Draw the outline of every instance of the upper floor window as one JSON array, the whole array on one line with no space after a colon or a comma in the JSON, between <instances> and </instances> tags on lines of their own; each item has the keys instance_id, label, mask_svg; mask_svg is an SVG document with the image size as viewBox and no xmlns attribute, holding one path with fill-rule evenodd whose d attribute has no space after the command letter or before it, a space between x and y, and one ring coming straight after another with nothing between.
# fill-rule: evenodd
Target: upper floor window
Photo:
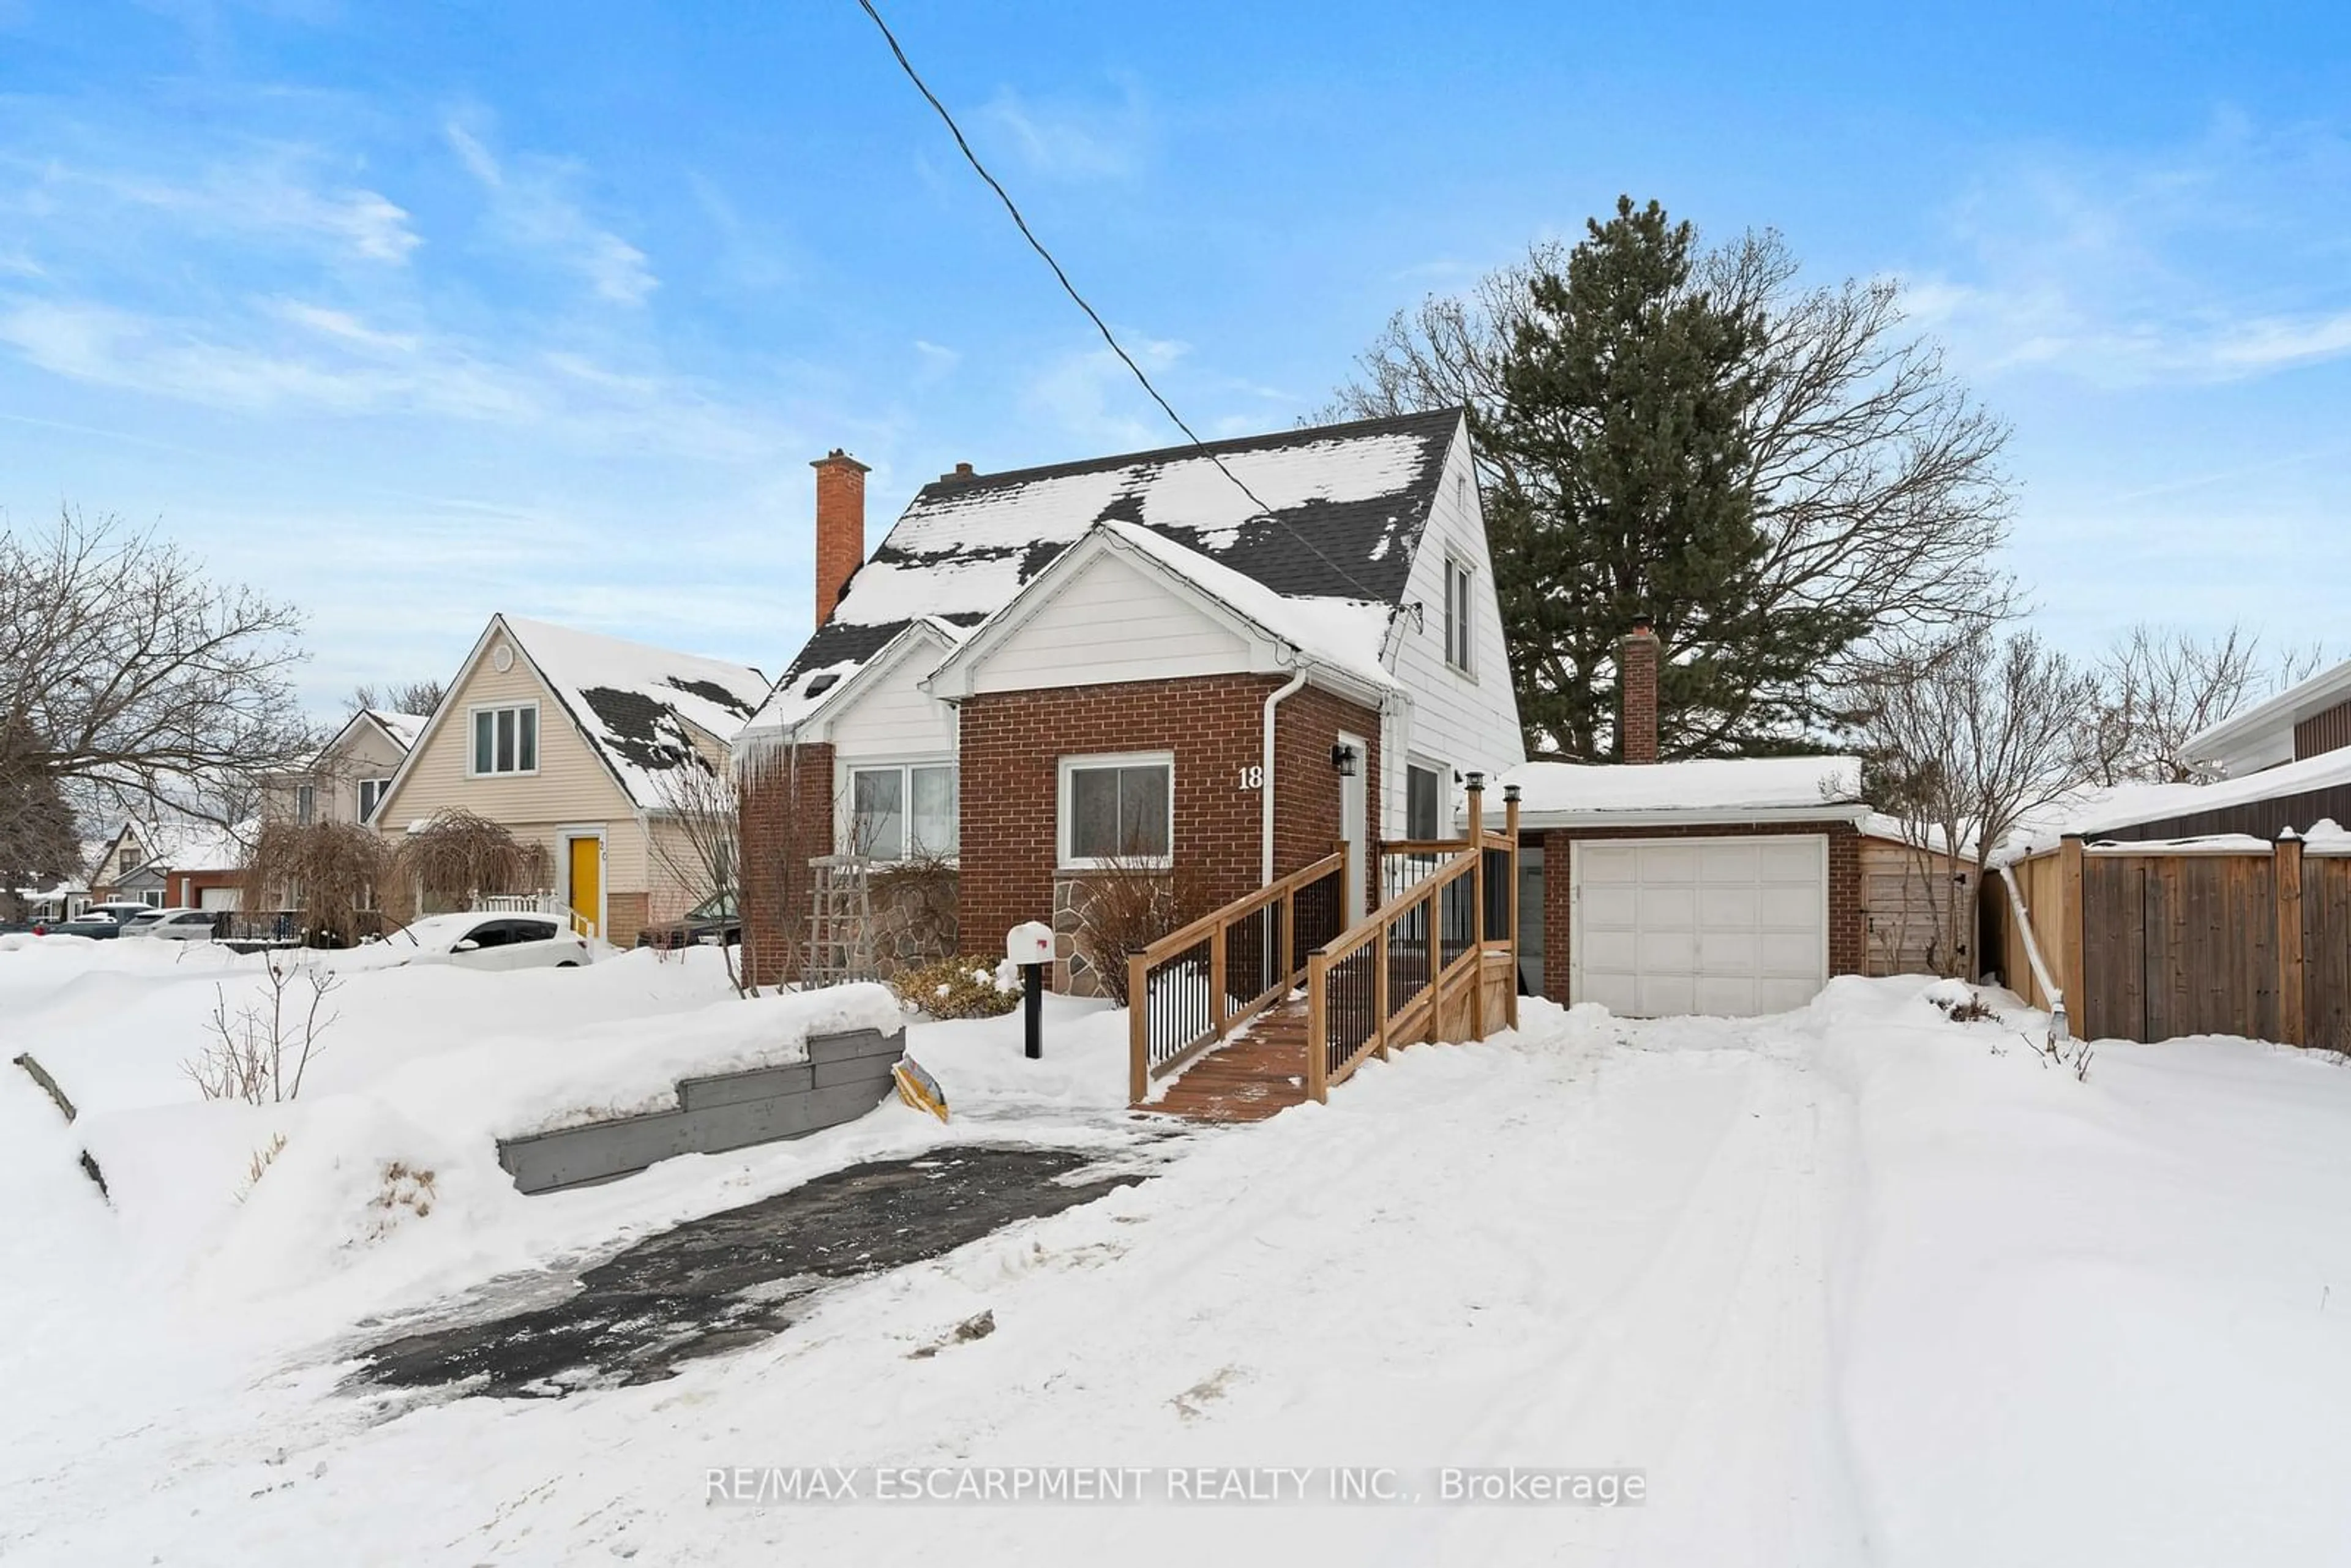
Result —
<instances>
[{"instance_id":1,"label":"upper floor window","mask_svg":"<svg viewBox=\"0 0 2351 1568\"><path fill-rule=\"evenodd\" d=\"M528 774L538 771L538 706L536 702L507 706L472 709L473 740L470 773L474 775Z\"/></svg>"},{"instance_id":2,"label":"upper floor window","mask_svg":"<svg viewBox=\"0 0 2351 1568\"><path fill-rule=\"evenodd\" d=\"M958 849L957 768L952 764L908 764L854 768L851 771L851 812L847 852L886 861L956 855Z\"/></svg>"},{"instance_id":3,"label":"upper floor window","mask_svg":"<svg viewBox=\"0 0 2351 1568\"><path fill-rule=\"evenodd\" d=\"M360 779L358 784L359 821L365 822L371 821L377 807L389 789L391 780L387 779Z\"/></svg>"},{"instance_id":4,"label":"upper floor window","mask_svg":"<svg viewBox=\"0 0 2351 1568\"><path fill-rule=\"evenodd\" d=\"M126 845L120 851L119 855L117 874L126 874L139 863L135 848Z\"/></svg>"},{"instance_id":5,"label":"upper floor window","mask_svg":"<svg viewBox=\"0 0 2351 1568\"><path fill-rule=\"evenodd\" d=\"M298 825L311 825L316 820L316 785L309 783L300 783L295 789L295 819Z\"/></svg>"},{"instance_id":6,"label":"upper floor window","mask_svg":"<svg viewBox=\"0 0 2351 1568\"><path fill-rule=\"evenodd\" d=\"M1163 867L1171 862L1173 831L1173 757L1165 752L1113 756L1065 758L1061 760L1059 797L1059 846L1061 865L1078 869L1119 866Z\"/></svg>"},{"instance_id":7,"label":"upper floor window","mask_svg":"<svg viewBox=\"0 0 2351 1568\"><path fill-rule=\"evenodd\" d=\"M1464 674L1474 674L1473 653L1474 618L1472 613L1474 569L1449 556L1446 563L1446 602L1444 615L1445 653L1447 664Z\"/></svg>"}]
</instances>

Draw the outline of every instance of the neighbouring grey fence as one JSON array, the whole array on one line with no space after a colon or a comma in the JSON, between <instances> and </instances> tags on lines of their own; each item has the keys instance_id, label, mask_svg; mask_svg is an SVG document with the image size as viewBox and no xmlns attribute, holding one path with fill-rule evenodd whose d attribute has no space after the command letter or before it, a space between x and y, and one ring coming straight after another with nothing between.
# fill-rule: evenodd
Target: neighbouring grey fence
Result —
<instances>
[{"instance_id":1,"label":"neighbouring grey fence","mask_svg":"<svg viewBox=\"0 0 2351 1568\"><path fill-rule=\"evenodd\" d=\"M869 1030L810 1037L805 1061L678 1081L678 1109L626 1117L498 1142L499 1161L525 1194L543 1192L634 1174L661 1160L686 1153L716 1153L806 1134L855 1119L872 1110L893 1089L892 1071L904 1056L904 1029L886 1034Z\"/></svg>"}]
</instances>

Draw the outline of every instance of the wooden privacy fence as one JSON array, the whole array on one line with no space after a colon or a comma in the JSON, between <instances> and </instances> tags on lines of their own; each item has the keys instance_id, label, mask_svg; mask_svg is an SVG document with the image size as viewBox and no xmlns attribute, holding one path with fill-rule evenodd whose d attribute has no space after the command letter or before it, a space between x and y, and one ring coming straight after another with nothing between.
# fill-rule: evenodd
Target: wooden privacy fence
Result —
<instances>
[{"instance_id":1,"label":"wooden privacy fence","mask_svg":"<svg viewBox=\"0 0 2351 1568\"><path fill-rule=\"evenodd\" d=\"M1363 874L1342 849L1165 937L1129 960L1130 1099L1142 1104L1154 1081L1181 1068L1304 988L1304 1058L1297 1066L1307 1097L1320 1102L1367 1058L1409 1041L1478 1039L1517 1022L1516 946L1518 928L1517 790L1510 789L1506 831L1485 831L1481 789L1472 777L1468 836L1446 841L1395 841L1380 846L1376 885L1402 884L1361 923L1341 931L1350 879Z\"/></svg>"},{"instance_id":2,"label":"wooden privacy fence","mask_svg":"<svg viewBox=\"0 0 2351 1568\"><path fill-rule=\"evenodd\" d=\"M2077 838L2014 868L2031 926L2078 1036L2149 1041L2202 1033L2238 1035L2351 1051L2351 853L2330 846L2315 851L2290 834L2269 845L2236 837L2199 842L2086 844ZM2051 1003L2022 956L2022 934L2012 914L2001 920L2011 985L2038 1006Z\"/></svg>"}]
</instances>

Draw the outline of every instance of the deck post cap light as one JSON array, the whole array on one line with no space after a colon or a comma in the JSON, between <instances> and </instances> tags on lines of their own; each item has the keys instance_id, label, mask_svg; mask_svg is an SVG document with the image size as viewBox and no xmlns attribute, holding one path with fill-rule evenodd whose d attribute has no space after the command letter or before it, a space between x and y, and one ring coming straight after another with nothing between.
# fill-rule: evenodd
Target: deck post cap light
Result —
<instances>
[{"instance_id":1,"label":"deck post cap light","mask_svg":"<svg viewBox=\"0 0 2351 1568\"><path fill-rule=\"evenodd\" d=\"M1482 792L1486 787L1485 782L1486 775L1479 771L1469 771L1466 777L1466 789L1471 792Z\"/></svg>"}]
</instances>

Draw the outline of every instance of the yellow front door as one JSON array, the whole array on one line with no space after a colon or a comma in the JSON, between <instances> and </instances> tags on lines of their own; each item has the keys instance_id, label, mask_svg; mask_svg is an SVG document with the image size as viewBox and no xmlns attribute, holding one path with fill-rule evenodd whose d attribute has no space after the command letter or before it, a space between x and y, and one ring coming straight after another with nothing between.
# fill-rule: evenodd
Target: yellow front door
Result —
<instances>
[{"instance_id":1,"label":"yellow front door","mask_svg":"<svg viewBox=\"0 0 2351 1568\"><path fill-rule=\"evenodd\" d=\"M591 838L576 838L569 841L569 905L574 913L580 935L590 936L600 936L601 841Z\"/></svg>"}]
</instances>

